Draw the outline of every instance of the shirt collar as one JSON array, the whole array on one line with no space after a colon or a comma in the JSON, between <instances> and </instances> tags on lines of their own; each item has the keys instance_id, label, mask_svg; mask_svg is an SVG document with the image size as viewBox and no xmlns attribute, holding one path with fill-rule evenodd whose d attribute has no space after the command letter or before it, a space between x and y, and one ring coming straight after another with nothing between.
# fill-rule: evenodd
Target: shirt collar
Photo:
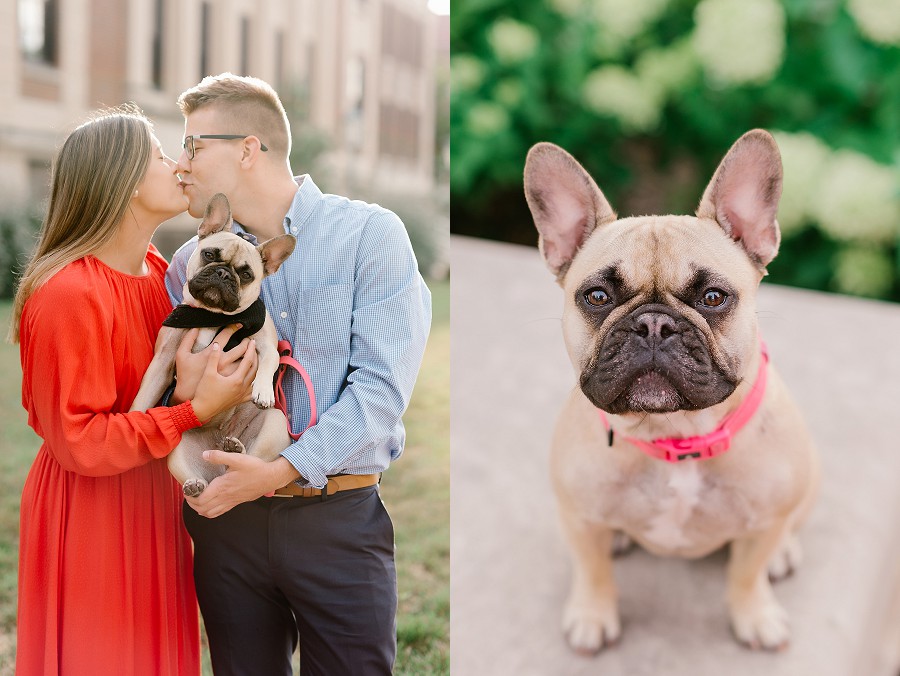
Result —
<instances>
[{"instance_id":1,"label":"shirt collar","mask_svg":"<svg viewBox=\"0 0 900 676\"><path fill-rule=\"evenodd\" d=\"M308 174L293 177L299 188L294 197L284 220L285 233L297 236L305 223L313 213L316 205L322 197L322 193ZM257 238L246 230L243 225L236 221L233 221L232 231L256 246L258 242Z\"/></svg>"}]
</instances>

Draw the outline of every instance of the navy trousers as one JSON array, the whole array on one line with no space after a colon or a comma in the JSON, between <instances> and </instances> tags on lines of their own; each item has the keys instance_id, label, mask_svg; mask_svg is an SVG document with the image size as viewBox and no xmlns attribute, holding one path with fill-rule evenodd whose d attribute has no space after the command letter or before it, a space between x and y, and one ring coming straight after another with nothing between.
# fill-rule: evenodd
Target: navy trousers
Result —
<instances>
[{"instance_id":1,"label":"navy trousers","mask_svg":"<svg viewBox=\"0 0 900 676\"><path fill-rule=\"evenodd\" d=\"M396 622L397 594L393 525L378 493L377 485L319 497L263 498L239 505L213 520L200 516L185 503L183 512L185 525L194 542L194 575L199 602L208 638L215 676L291 675L291 654L300 642L301 675L364 675L391 674L396 652Z\"/></svg>"}]
</instances>

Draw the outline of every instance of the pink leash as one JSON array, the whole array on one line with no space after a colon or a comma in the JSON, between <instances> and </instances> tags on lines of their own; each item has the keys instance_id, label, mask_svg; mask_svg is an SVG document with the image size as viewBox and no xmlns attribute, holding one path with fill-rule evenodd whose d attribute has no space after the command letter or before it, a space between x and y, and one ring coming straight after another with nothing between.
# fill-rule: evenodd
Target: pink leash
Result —
<instances>
[{"instance_id":1,"label":"pink leash","mask_svg":"<svg viewBox=\"0 0 900 676\"><path fill-rule=\"evenodd\" d=\"M756 380L750 391L739 407L724 418L716 429L706 435L683 438L663 438L646 441L630 437L622 437L627 441L652 457L669 462L679 462L686 459L702 459L711 458L722 454L729 450L732 438L755 414L764 396L767 379L768 354L765 344L761 344L761 359ZM609 445L612 446L613 432L610 423L602 410L596 409L608 434Z\"/></svg>"},{"instance_id":2,"label":"pink leash","mask_svg":"<svg viewBox=\"0 0 900 676\"><path fill-rule=\"evenodd\" d=\"M289 436L295 441L299 439L303 433L317 422L317 412L315 395L313 386L310 376L303 366L292 357L292 349L290 343L285 340L280 340L277 345L280 356L278 373L275 383L275 406L281 410L286 416ZM286 399L282 385L282 378L289 367L295 369L301 377L306 387L309 399L310 413L309 423L305 429L299 433L292 433L291 425L287 410Z\"/></svg>"}]
</instances>

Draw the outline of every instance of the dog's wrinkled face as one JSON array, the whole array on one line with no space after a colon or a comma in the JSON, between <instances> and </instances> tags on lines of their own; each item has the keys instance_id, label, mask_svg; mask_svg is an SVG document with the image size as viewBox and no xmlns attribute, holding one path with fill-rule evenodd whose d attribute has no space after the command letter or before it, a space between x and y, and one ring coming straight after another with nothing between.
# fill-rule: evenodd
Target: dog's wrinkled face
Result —
<instances>
[{"instance_id":1,"label":"dog's wrinkled face","mask_svg":"<svg viewBox=\"0 0 900 676\"><path fill-rule=\"evenodd\" d=\"M565 291L563 329L569 356L578 371L581 390L594 405L612 414L653 413L705 409L726 399L744 379L758 349L755 303L756 290L766 265L777 253L778 233L775 217L781 182L781 167L777 149L766 132L752 131L740 139L724 159L704 195L696 216L649 216L618 220L604 197L586 171L565 151L548 143L533 147L526 166L526 194L541 237L541 251Z\"/></svg>"},{"instance_id":2,"label":"dog's wrinkled face","mask_svg":"<svg viewBox=\"0 0 900 676\"><path fill-rule=\"evenodd\" d=\"M199 244L187 263L187 280L184 290L184 302L227 314L235 314L247 308L259 297L262 280L266 276L275 272L293 251L296 241L292 235L283 235L269 240L258 247L230 231L232 221L230 207L227 199L221 192L210 200L203 220L198 228Z\"/></svg>"}]
</instances>

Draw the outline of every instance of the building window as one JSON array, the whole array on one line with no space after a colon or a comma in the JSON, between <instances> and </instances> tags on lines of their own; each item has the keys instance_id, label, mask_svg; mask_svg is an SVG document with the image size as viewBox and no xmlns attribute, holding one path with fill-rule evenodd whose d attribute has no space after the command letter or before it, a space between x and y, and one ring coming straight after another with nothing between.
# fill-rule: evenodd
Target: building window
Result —
<instances>
[{"instance_id":1,"label":"building window","mask_svg":"<svg viewBox=\"0 0 900 676\"><path fill-rule=\"evenodd\" d=\"M164 46L163 42L164 38L164 0L155 0L153 26L152 51L152 70L151 77L153 86L158 90L163 90L163 62Z\"/></svg>"},{"instance_id":2,"label":"building window","mask_svg":"<svg viewBox=\"0 0 900 676\"><path fill-rule=\"evenodd\" d=\"M386 154L398 159L402 159L414 162L418 159L419 149L419 132L420 120L417 114L388 103L382 102L380 106L379 139L381 150Z\"/></svg>"},{"instance_id":3,"label":"building window","mask_svg":"<svg viewBox=\"0 0 900 676\"><path fill-rule=\"evenodd\" d=\"M381 31L382 43L382 52L393 57L402 62L417 67L421 67L423 56L423 44L422 33L424 29L422 24L413 17L386 4L384 8Z\"/></svg>"},{"instance_id":4,"label":"building window","mask_svg":"<svg viewBox=\"0 0 900 676\"><path fill-rule=\"evenodd\" d=\"M54 66L58 65L58 34L57 29L58 5L57 0L18 0L18 8L20 37L23 54L27 61Z\"/></svg>"},{"instance_id":5,"label":"building window","mask_svg":"<svg viewBox=\"0 0 900 676\"><path fill-rule=\"evenodd\" d=\"M249 17L241 17L240 40L240 70L241 74L246 76L250 74L250 44L251 22Z\"/></svg>"},{"instance_id":6,"label":"building window","mask_svg":"<svg viewBox=\"0 0 900 676\"><path fill-rule=\"evenodd\" d=\"M200 79L209 74L210 65L210 54L211 16L211 6L209 2L202 2L201 7L200 54Z\"/></svg>"}]
</instances>

